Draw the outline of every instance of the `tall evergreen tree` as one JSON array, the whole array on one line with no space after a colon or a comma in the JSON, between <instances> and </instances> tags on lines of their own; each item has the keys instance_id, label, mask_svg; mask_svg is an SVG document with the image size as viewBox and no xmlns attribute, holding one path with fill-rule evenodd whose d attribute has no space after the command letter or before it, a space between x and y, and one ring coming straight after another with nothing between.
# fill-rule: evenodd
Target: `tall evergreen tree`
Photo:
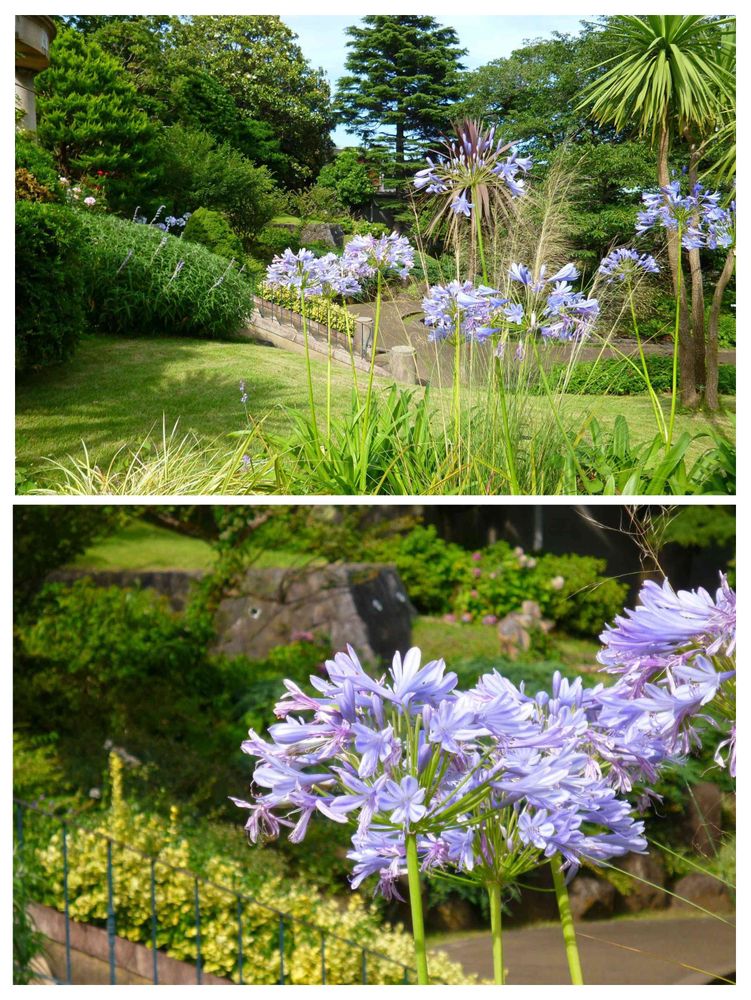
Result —
<instances>
[{"instance_id":1,"label":"tall evergreen tree","mask_svg":"<svg viewBox=\"0 0 751 1000\"><path fill-rule=\"evenodd\" d=\"M347 27L349 53L345 63L349 74L339 80L336 104L338 119L352 132L368 142L383 129L393 130L391 137L398 165L403 164L411 143L431 141L450 125L452 103L460 96L461 58L467 51L459 47L458 37L454 29L442 26L434 17L419 15L368 15L363 18L364 26Z\"/></svg>"},{"instance_id":2,"label":"tall evergreen tree","mask_svg":"<svg viewBox=\"0 0 751 1000\"><path fill-rule=\"evenodd\" d=\"M50 65L37 79L40 141L52 151L61 170L73 178L98 176L111 202L117 207L138 198L140 191L149 185L156 160L154 144L155 128L141 105L138 93L119 62L81 32L63 29L54 41L50 53Z\"/></svg>"}]
</instances>

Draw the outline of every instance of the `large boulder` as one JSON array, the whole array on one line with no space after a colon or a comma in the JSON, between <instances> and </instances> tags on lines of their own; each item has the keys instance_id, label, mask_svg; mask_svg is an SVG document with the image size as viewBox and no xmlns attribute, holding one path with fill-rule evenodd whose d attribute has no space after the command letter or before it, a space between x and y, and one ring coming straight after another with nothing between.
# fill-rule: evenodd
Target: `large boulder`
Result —
<instances>
[{"instance_id":1,"label":"large boulder","mask_svg":"<svg viewBox=\"0 0 751 1000\"><path fill-rule=\"evenodd\" d=\"M699 782L691 787L683 825L683 836L688 847L693 851L706 857L715 855L720 846L722 838L722 793L719 787L711 782Z\"/></svg>"},{"instance_id":2,"label":"large boulder","mask_svg":"<svg viewBox=\"0 0 751 1000\"><path fill-rule=\"evenodd\" d=\"M216 650L221 653L259 658L265 656L271 648L287 643L296 636L308 633L327 634L333 650L344 650L349 643L365 661L380 657L390 661L395 651L405 652L411 644L411 622L414 612L396 568L390 565L353 563L294 569L270 568L251 568L237 585L220 601L215 618L217 635Z\"/></svg>"},{"instance_id":3,"label":"large boulder","mask_svg":"<svg viewBox=\"0 0 751 1000\"><path fill-rule=\"evenodd\" d=\"M728 889L722 882L710 875L699 872L695 872L680 878L672 888L673 895L670 909L692 910L696 912L697 905L713 913L725 913L734 911L734 902Z\"/></svg>"},{"instance_id":4,"label":"large boulder","mask_svg":"<svg viewBox=\"0 0 751 1000\"><path fill-rule=\"evenodd\" d=\"M327 223L311 223L304 224L300 233L300 239L301 245L305 246L311 243L322 243L328 245L333 249L343 246L344 238L344 229L339 225Z\"/></svg>"},{"instance_id":5,"label":"large boulder","mask_svg":"<svg viewBox=\"0 0 751 1000\"><path fill-rule=\"evenodd\" d=\"M579 875L573 879L569 887L569 896L573 919L597 919L607 917L613 913L616 896L616 890L611 883L597 878L585 875Z\"/></svg>"},{"instance_id":6,"label":"large boulder","mask_svg":"<svg viewBox=\"0 0 751 1000\"><path fill-rule=\"evenodd\" d=\"M663 890L665 882L665 867L659 855L653 853L643 854L630 853L618 861L618 867L632 875L629 885L629 891L623 895L623 905L628 912L639 912L646 909L660 909L666 906L669 898Z\"/></svg>"}]
</instances>

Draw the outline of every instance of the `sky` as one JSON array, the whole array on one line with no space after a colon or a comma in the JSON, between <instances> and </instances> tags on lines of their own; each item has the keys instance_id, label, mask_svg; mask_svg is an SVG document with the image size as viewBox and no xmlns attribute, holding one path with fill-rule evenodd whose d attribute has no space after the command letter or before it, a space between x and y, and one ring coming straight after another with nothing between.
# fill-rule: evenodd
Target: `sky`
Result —
<instances>
[{"instance_id":1,"label":"sky","mask_svg":"<svg viewBox=\"0 0 751 1000\"><path fill-rule=\"evenodd\" d=\"M469 51L463 61L466 69L474 69L494 59L508 56L527 39L551 37L555 31L576 34L581 30L582 16L570 15L553 16L547 15L522 16L518 15L474 15L460 16L438 15L437 20L442 24L453 27L459 36L460 45ZM345 28L360 23L361 19L350 15L282 15L281 19L297 34L304 55L313 66L324 70L334 91L337 79L345 74L346 42ZM355 145L360 141L340 127L331 134L336 146Z\"/></svg>"}]
</instances>

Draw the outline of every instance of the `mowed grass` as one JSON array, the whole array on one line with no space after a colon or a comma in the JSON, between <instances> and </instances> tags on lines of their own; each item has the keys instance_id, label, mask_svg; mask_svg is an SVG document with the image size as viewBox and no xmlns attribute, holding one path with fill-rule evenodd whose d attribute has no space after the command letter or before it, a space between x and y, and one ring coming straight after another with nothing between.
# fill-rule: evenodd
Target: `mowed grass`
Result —
<instances>
[{"instance_id":1,"label":"mowed grass","mask_svg":"<svg viewBox=\"0 0 751 1000\"><path fill-rule=\"evenodd\" d=\"M489 671L496 665L503 673L503 666L500 657L497 627L475 623L447 622L440 617L422 615L413 621L412 642L421 649L425 660L443 658L451 669L466 663L476 664L483 663ZM553 636L553 658L555 662L577 673L595 672L598 667L595 657L600 646L595 638L590 640L572 637L556 632ZM520 664L516 669L524 672Z\"/></svg>"},{"instance_id":2,"label":"mowed grass","mask_svg":"<svg viewBox=\"0 0 751 1000\"><path fill-rule=\"evenodd\" d=\"M46 478L45 459L63 460L69 455L81 456L84 440L92 462L106 464L123 445L135 449L149 433L161 435L163 420L170 431L177 420L179 436L191 431L208 441L248 427L238 388L241 378L247 385L249 413L269 434L285 434L292 426L291 414L308 412L305 357L245 341L218 342L179 338L128 339L93 336L83 339L74 358L68 363L20 378L16 390L16 459L28 476ZM633 441L651 439L656 431L647 396L610 397L582 396L567 398L568 411L579 423L589 412L599 418L604 428L611 427L617 413L627 417ZM712 425L729 436L733 432L735 399L725 398L726 413L710 422L703 414L677 416L677 434L686 429L696 433ZM335 417L348 413L353 382L351 370L335 363L332 368L332 412ZM312 366L316 406L321 419L326 412L326 360L313 359ZM432 390L432 397L447 416L450 405L450 389ZM532 397L528 403L542 414L548 405L544 397ZM703 448L695 442L688 457L696 457ZM361 386L367 375L358 373Z\"/></svg>"},{"instance_id":3,"label":"mowed grass","mask_svg":"<svg viewBox=\"0 0 751 1000\"><path fill-rule=\"evenodd\" d=\"M134 518L108 536L95 542L70 564L73 568L101 571L127 570L132 571L210 571L215 565L215 550L208 542L181 534L161 526ZM307 554L280 549L256 551L248 556L251 564L258 567L296 567L310 564L312 559Z\"/></svg>"}]
</instances>

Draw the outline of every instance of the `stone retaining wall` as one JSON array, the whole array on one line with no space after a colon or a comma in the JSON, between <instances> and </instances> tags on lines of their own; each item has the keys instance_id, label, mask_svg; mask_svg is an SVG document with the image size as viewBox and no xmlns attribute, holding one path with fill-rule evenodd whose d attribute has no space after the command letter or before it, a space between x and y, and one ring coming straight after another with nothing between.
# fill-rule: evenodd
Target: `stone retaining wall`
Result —
<instances>
[{"instance_id":1,"label":"stone retaining wall","mask_svg":"<svg viewBox=\"0 0 751 1000\"><path fill-rule=\"evenodd\" d=\"M109 940L106 930L71 920L68 923L70 938L72 982L78 985L106 984L110 983L109 954ZM64 982L66 977L65 954L66 926L65 915L50 907L33 903L27 908L36 928L50 941L46 956L51 973L56 980ZM115 936L116 981L118 985L139 985L153 983L154 951L143 945ZM196 985L196 966L170 957L157 951L157 972L159 985ZM230 980L202 972L202 985L233 985Z\"/></svg>"}]
</instances>

